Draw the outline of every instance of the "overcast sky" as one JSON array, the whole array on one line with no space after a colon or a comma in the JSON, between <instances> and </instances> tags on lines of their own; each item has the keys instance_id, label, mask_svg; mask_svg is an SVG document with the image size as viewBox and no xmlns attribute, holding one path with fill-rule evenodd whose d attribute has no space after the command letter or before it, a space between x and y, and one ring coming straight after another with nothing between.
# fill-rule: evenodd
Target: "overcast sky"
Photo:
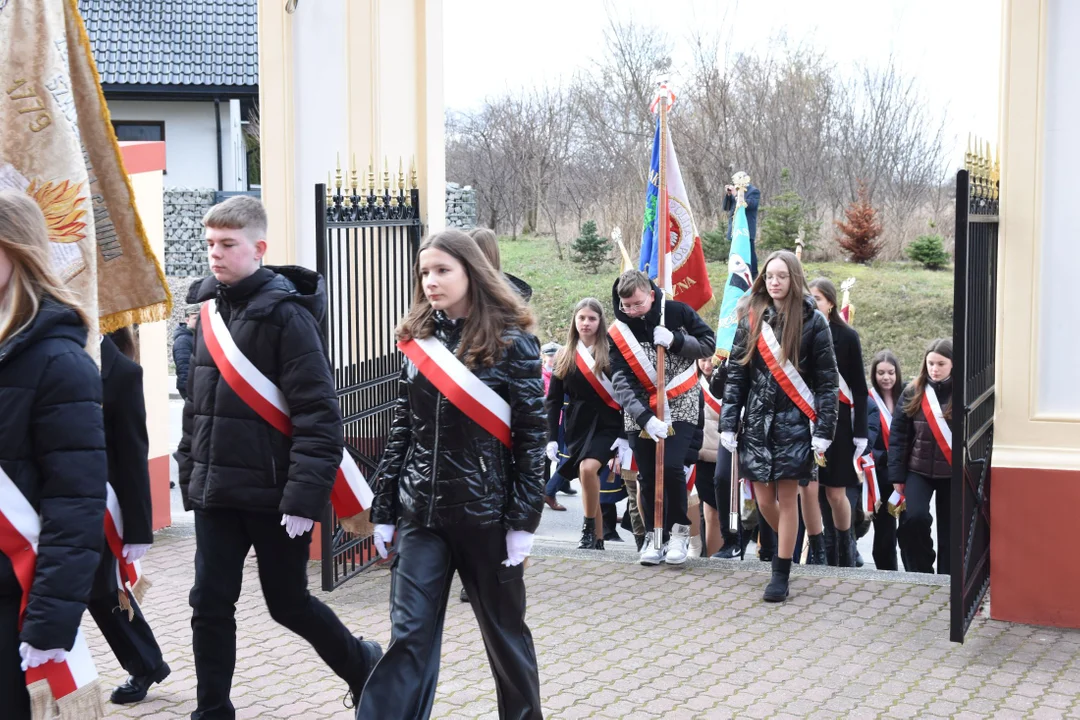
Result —
<instances>
[{"instance_id":1,"label":"overcast sky","mask_svg":"<svg viewBox=\"0 0 1080 720\"><path fill-rule=\"evenodd\" d=\"M568 78L600 54L609 14L660 28L676 43L675 65L687 59L677 46L694 27L719 32L729 54L766 49L776 38L785 37L790 44L808 43L824 51L840 68L853 71L865 64L881 66L892 54L904 70L915 75L931 103L948 108L947 143L952 149L953 165L960 165L968 131L993 141L997 138L1001 7L996 0L593 0L445 0L445 98L448 109L466 109L480 104L486 96Z\"/></svg>"}]
</instances>

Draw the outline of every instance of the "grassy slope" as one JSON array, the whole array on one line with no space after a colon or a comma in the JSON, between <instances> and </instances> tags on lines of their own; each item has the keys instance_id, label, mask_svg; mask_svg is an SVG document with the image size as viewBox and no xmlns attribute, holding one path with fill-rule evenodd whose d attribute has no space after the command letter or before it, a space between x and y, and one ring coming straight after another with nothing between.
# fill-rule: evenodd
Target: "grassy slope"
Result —
<instances>
[{"instance_id":1,"label":"grassy slope","mask_svg":"<svg viewBox=\"0 0 1080 720\"><path fill-rule=\"evenodd\" d=\"M885 347L893 349L901 360L905 378L913 377L927 344L936 337L951 335L953 278L951 270L933 272L898 263L888 263L870 267L845 263L832 262L807 264L808 279L825 275L837 285L848 277L855 277L857 282L851 293L856 310L855 325L861 335L865 361L868 366L874 352ZM553 242L543 237L513 240L503 239L500 244L504 269L530 283L534 290L532 305L537 316L540 341L564 341L573 308L577 301L586 296L596 297L610 310L611 288L618 269L613 264L596 275L586 274L568 260L558 261ZM719 298L726 278L726 265L710 262L709 271L715 295ZM701 310L702 317L711 324L716 323L718 306L715 301Z\"/></svg>"}]
</instances>

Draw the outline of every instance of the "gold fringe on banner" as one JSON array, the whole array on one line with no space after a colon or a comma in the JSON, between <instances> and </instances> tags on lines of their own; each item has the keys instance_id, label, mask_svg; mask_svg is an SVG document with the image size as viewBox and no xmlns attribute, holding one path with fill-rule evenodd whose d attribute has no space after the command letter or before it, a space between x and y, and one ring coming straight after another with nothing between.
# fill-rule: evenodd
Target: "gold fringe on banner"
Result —
<instances>
[{"instance_id":1,"label":"gold fringe on banner","mask_svg":"<svg viewBox=\"0 0 1080 720\"><path fill-rule=\"evenodd\" d=\"M28 686L31 704L31 720L102 720L105 716L100 681L96 679L63 698L58 702L53 696L47 680L40 680Z\"/></svg>"}]
</instances>

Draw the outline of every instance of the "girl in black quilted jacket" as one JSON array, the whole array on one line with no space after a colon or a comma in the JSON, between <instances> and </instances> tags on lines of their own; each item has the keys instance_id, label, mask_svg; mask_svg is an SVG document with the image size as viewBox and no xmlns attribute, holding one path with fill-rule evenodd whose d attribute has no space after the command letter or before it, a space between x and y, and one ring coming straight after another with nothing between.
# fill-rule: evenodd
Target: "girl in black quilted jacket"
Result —
<instances>
[{"instance_id":1,"label":"girl in black quilted jacket","mask_svg":"<svg viewBox=\"0 0 1080 720\"><path fill-rule=\"evenodd\" d=\"M100 374L86 350L88 319L74 295L65 288L50 270L50 248L45 219L34 201L21 192L3 190L0 194L0 409L0 494L6 498L0 510L14 510L10 500L21 494L41 519L35 565L24 612L20 612L24 592L4 547L11 548L11 534L0 545L0 695L4 718L30 718L30 702L23 669L62 659L73 646L98 564L103 537L107 471ZM0 523L0 536L10 532L11 524Z\"/></svg>"},{"instance_id":2,"label":"girl in black quilted jacket","mask_svg":"<svg viewBox=\"0 0 1080 720\"><path fill-rule=\"evenodd\" d=\"M938 574L949 574L951 566L949 553L952 464L951 459L951 434L947 431L952 414L952 339L942 338L934 341L927 350L918 376L903 392L894 412L890 431L889 478L898 492L905 497L906 510L901 514L896 535L907 572L933 573L936 558ZM934 520L929 511L932 497L936 503L937 548L941 555L936 554L930 533ZM935 421L933 409L927 414L924 399L931 392L943 417Z\"/></svg>"},{"instance_id":3,"label":"girl in black quilted jacket","mask_svg":"<svg viewBox=\"0 0 1080 720\"><path fill-rule=\"evenodd\" d=\"M397 535L391 594L392 640L365 687L356 717L385 720L423 718L430 716L438 679L443 622L454 571L459 574L480 626L496 683L500 718L542 719L536 654L525 617L524 563L544 505L542 472L546 434L539 342L531 333L533 315L465 232L447 230L428 237L420 247L412 309L397 328L398 343L407 358L401 373L395 415L384 456L373 478L374 498L371 511L375 545L382 555Z\"/></svg>"},{"instance_id":4,"label":"girl in black quilted jacket","mask_svg":"<svg viewBox=\"0 0 1080 720\"><path fill-rule=\"evenodd\" d=\"M771 578L763 597L768 602L781 602L788 596L788 581L798 526L798 497L800 485L808 485L815 473L815 459L820 463L832 440L837 417L838 375L830 328L809 294L802 266L793 253L778 250L770 255L751 289L747 314L739 320L729 360L721 414L721 445L738 454L740 476L752 479L761 516L779 534Z\"/></svg>"}]
</instances>

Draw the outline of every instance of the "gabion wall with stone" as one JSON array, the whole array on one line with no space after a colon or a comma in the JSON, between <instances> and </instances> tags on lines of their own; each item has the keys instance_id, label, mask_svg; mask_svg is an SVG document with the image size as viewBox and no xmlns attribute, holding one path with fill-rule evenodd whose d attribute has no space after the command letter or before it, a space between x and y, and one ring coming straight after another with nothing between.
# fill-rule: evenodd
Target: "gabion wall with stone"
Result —
<instances>
[{"instance_id":1,"label":"gabion wall with stone","mask_svg":"<svg viewBox=\"0 0 1080 720\"><path fill-rule=\"evenodd\" d=\"M475 227L477 218L477 199L475 189L470 186L462 186L456 183L448 182L446 186L446 223L448 227L470 229Z\"/></svg>"},{"instance_id":2,"label":"gabion wall with stone","mask_svg":"<svg viewBox=\"0 0 1080 720\"><path fill-rule=\"evenodd\" d=\"M195 277L209 274L202 218L215 201L215 191L211 189L170 188L164 191L165 270L167 276L186 277Z\"/></svg>"}]
</instances>

